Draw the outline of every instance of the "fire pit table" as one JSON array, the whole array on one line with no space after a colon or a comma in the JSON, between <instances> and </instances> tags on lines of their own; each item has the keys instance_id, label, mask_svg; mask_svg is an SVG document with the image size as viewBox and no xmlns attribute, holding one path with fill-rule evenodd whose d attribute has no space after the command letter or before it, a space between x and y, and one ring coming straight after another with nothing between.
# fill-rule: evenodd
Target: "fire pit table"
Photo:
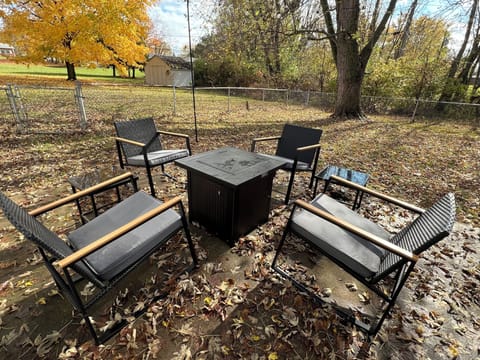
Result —
<instances>
[{"instance_id":1,"label":"fire pit table","mask_svg":"<svg viewBox=\"0 0 480 360\"><path fill-rule=\"evenodd\" d=\"M231 147L226 147L180 159L175 161L177 165L186 169L188 178L188 192L189 218L190 222L197 222L213 233L233 246L240 236L247 234L258 225L267 221L270 208L272 184L275 173L284 163L283 161Z\"/></svg>"}]
</instances>

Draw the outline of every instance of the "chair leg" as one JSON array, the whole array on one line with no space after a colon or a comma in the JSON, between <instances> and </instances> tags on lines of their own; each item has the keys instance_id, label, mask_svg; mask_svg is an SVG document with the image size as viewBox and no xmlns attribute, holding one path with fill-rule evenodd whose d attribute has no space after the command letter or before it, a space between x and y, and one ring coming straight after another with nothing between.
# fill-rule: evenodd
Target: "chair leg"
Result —
<instances>
[{"instance_id":1,"label":"chair leg","mask_svg":"<svg viewBox=\"0 0 480 360\"><path fill-rule=\"evenodd\" d=\"M285 198L285 204L288 206L291 193L293 186L294 181L295 171L296 170L292 169L290 177L288 186L287 191Z\"/></svg>"},{"instance_id":2,"label":"chair leg","mask_svg":"<svg viewBox=\"0 0 480 360\"><path fill-rule=\"evenodd\" d=\"M276 264L277 260L282 248L286 238L287 234L287 230L285 230L278 246L272 262L271 267L275 270L277 270Z\"/></svg>"},{"instance_id":3,"label":"chair leg","mask_svg":"<svg viewBox=\"0 0 480 360\"><path fill-rule=\"evenodd\" d=\"M374 336L380 329L384 321L388 315L395 304L397 298L399 294L415 265L415 263L410 263L407 269L405 269L406 264L402 269L400 269L396 277L394 286L393 287L393 291L390 299L386 300L388 304L382 315L375 325L370 327L369 334Z\"/></svg>"},{"instance_id":4,"label":"chair leg","mask_svg":"<svg viewBox=\"0 0 480 360\"><path fill-rule=\"evenodd\" d=\"M320 149L315 150L314 161L312 168L311 177L309 187L311 189L313 184L316 168L317 168L318 160L320 153ZM316 179L317 181L319 180L317 179Z\"/></svg>"},{"instance_id":5,"label":"chair leg","mask_svg":"<svg viewBox=\"0 0 480 360\"><path fill-rule=\"evenodd\" d=\"M271 266L275 271L276 269L276 264L278 257L285 242L287 236L290 230L291 225L293 216L294 213L296 208L296 204L295 203L291 212L284 231L281 239L278 246L272 262Z\"/></svg>"},{"instance_id":6,"label":"chair leg","mask_svg":"<svg viewBox=\"0 0 480 360\"><path fill-rule=\"evenodd\" d=\"M147 164L146 168L147 174L148 179L150 188L151 195L154 197L156 197L154 186L151 169L149 165Z\"/></svg>"},{"instance_id":7,"label":"chair leg","mask_svg":"<svg viewBox=\"0 0 480 360\"><path fill-rule=\"evenodd\" d=\"M198 267L198 258L196 254L193 242L191 236L189 228L184 209L183 203L180 203L180 210L182 223L187 241L192 258L194 267Z\"/></svg>"},{"instance_id":8,"label":"chair leg","mask_svg":"<svg viewBox=\"0 0 480 360\"><path fill-rule=\"evenodd\" d=\"M80 311L85 322L94 340L96 345L101 345L102 341L98 336L89 317L85 307L78 294L76 290L74 282L72 279L68 270L64 269L64 275L67 280L69 287L68 295L72 301L75 305L76 310Z\"/></svg>"},{"instance_id":9,"label":"chair leg","mask_svg":"<svg viewBox=\"0 0 480 360\"><path fill-rule=\"evenodd\" d=\"M273 261L271 266L274 271L284 278L292 282L294 286L298 288L301 291L307 293L311 297L313 301L321 305L329 304L340 317L353 324L370 336L372 327L356 319L354 315L338 306L333 303L328 302L328 303L315 293L307 286L298 281L295 277L291 275L286 271L276 265L277 259L286 237L286 232L284 232L284 235L281 240Z\"/></svg>"},{"instance_id":10,"label":"chair leg","mask_svg":"<svg viewBox=\"0 0 480 360\"><path fill-rule=\"evenodd\" d=\"M310 179L309 188L310 189L311 189L314 183L314 174L315 170L312 170Z\"/></svg>"},{"instance_id":11,"label":"chair leg","mask_svg":"<svg viewBox=\"0 0 480 360\"><path fill-rule=\"evenodd\" d=\"M295 158L291 169L291 175L289 181L288 187L285 199L285 204L287 205L289 204L289 200L293 186L295 174L297 166L298 160L299 159Z\"/></svg>"},{"instance_id":12,"label":"chair leg","mask_svg":"<svg viewBox=\"0 0 480 360\"><path fill-rule=\"evenodd\" d=\"M367 334L369 338L376 335L393 307L400 292L414 267L415 263L411 263L399 270L395 277L395 283L391 295L383 294L374 290L374 288L368 287L373 291L387 303L386 307L383 311L380 317L376 322L366 323L356 318L353 313L338 306L333 303L328 303L335 309L336 313L346 320L350 322ZM290 216L282 236L271 264L271 268L283 277L290 280L296 287L310 295L313 299L321 304L327 303L305 285L301 283L292 276L286 271L277 266L277 261L291 228L292 218L296 206L294 205ZM363 283L368 286L367 284L359 279Z\"/></svg>"},{"instance_id":13,"label":"chair leg","mask_svg":"<svg viewBox=\"0 0 480 360\"><path fill-rule=\"evenodd\" d=\"M123 154L121 145L119 141L116 141L116 144L117 150L120 166L123 169L125 165L123 161Z\"/></svg>"}]
</instances>

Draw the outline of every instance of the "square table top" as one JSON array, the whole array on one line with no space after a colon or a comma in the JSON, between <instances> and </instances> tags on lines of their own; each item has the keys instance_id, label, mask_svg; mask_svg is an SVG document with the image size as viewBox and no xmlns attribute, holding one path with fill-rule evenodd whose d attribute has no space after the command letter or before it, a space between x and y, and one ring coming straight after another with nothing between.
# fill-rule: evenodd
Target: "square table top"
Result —
<instances>
[{"instance_id":1,"label":"square table top","mask_svg":"<svg viewBox=\"0 0 480 360\"><path fill-rule=\"evenodd\" d=\"M328 165L328 166L321 171L321 172L316 175L316 177L323 180L328 181L332 175L335 175L358 184L362 186L366 185L369 179L369 174L362 172L332 165Z\"/></svg>"},{"instance_id":2,"label":"square table top","mask_svg":"<svg viewBox=\"0 0 480 360\"><path fill-rule=\"evenodd\" d=\"M175 161L177 165L191 171L203 174L211 178L213 178L229 186L237 186L259 176L262 176L283 166L285 161L275 159L256 153L246 151L232 147L226 147L186 157Z\"/></svg>"}]
</instances>

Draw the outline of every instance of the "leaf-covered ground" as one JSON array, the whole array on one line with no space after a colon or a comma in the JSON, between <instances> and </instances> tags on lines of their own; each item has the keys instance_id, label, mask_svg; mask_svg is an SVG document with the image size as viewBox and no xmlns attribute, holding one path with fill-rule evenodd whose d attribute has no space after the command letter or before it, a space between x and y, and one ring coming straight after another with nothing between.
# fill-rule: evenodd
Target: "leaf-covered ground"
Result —
<instances>
[{"instance_id":1,"label":"leaf-covered ground","mask_svg":"<svg viewBox=\"0 0 480 360\"><path fill-rule=\"evenodd\" d=\"M202 119L199 129L199 142L192 141L194 153L225 146L234 146L247 150L252 138L279 133L284 122L288 121L324 129L320 169L327 164L336 164L367 172L371 175L370 186L426 208L445 192L454 191L458 202L458 222L452 235L428 251L422 258L403 291L397 305L377 337L369 344L364 334L340 319L329 306L320 306L270 270L270 263L290 210L281 203L282 195L274 192L269 221L241 239L233 248L196 226L191 227L201 264L199 269L165 285L162 279L182 268L185 257L183 242L178 238L126 280L93 315L99 329L109 324L109 317L128 317L128 311L143 305L153 291L160 289L166 293L166 298L148 306L147 312L105 345L94 346L80 320L56 289L33 246L22 239L2 217L0 225L0 357L28 359L36 358L61 359L305 359L474 359L480 357L480 296L479 191L480 137L478 128L467 124L421 122L412 124L406 119L373 118L367 122L333 122L319 111L293 107L278 109L273 108L227 113L213 113ZM21 204L30 209L70 192L66 177L95 168L108 169L117 165L112 123L96 123L85 133L16 135L11 124L0 124L2 138L1 189ZM315 285L328 301L348 304L356 309L369 310L376 300L351 279L313 251L292 239L285 261L300 253L306 262L290 266L302 277L316 278ZM366 197L361 212L397 231L411 216ZM180 194L187 205L185 171L169 165L178 182L155 175L161 199ZM78 222L77 210L72 205L43 219L48 225L63 234ZM299 176L294 189L294 197L309 199L308 178ZM193 133L185 119L170 118L167 130ZM284 190L288 174L279 173L275 180L274 190ZM120 305L115 314L108 310L113 300ZM146 188L145 173L139 170L141 186ZM312 274L302 272L311 267ZM260 150L271 151L272 145Z\"/></svg>"}]
</instances>

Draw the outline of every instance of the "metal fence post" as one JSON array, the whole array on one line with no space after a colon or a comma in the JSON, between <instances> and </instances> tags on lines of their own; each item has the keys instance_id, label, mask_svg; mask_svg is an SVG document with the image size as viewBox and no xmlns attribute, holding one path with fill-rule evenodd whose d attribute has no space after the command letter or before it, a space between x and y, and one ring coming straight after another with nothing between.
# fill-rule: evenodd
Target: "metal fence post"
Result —
<instances>
[{"instance_id":1,"label":"metal fence post","mask_svg":"<svg viewBox=\"0 0 480 360\"><path fill-rule=\"evenodd\" d=\"M228 93L227 97L228 101L228 106L227 111L230 112L231 108L230 97L231 93L230 92L230 87L228 87L227 93Z\"/></svg>"},{"instance_id":2,"label":"metal fence post","mask_svg":"<svg viewBox=\"0 0 480 360\"><path fill-rule=\"evenodd\" d=\"M23 105L19 90L17 86L9 84L6 88L7 98L8 96L10 106L14 116L17 127L17 132L23 132L27 130L28 126L28 119L27 114Z\"/></svg>"},{"instance_id":3,"label":"metal fence post","mask_svg":"<svg viewBox=\"0 0 480 360\"><path fill-rule=\"evenodd\" d=\"M78 80L75 85L75 93L74 95L76 103L78 107L79 115L79 123L81 130L85 130L88 126L86 115L86 113L84 103L84 97L82 91L81 83Z\"/></svg>"},{"instance_id":4,"label":"metal fence post","mask_svg":"<svg viewBox=\"0 0 480 360\"><path fill-rule=\"evenodd\" d=\"M411 121L412 123L415 122L415 118L418 108L420 100L419 98L416 98L415 103L415 107L411 117Z\"/></svg>"},{"instance_id":5,"label":"metal fence post","mask_svg":"<svg viewBox=\"0 0 480 360\"><path fill-rule=\"evenodd\" d=\"M173 86L173 115L176 115L176 88L177 87Z\"/></svg>"}]
</instances>

